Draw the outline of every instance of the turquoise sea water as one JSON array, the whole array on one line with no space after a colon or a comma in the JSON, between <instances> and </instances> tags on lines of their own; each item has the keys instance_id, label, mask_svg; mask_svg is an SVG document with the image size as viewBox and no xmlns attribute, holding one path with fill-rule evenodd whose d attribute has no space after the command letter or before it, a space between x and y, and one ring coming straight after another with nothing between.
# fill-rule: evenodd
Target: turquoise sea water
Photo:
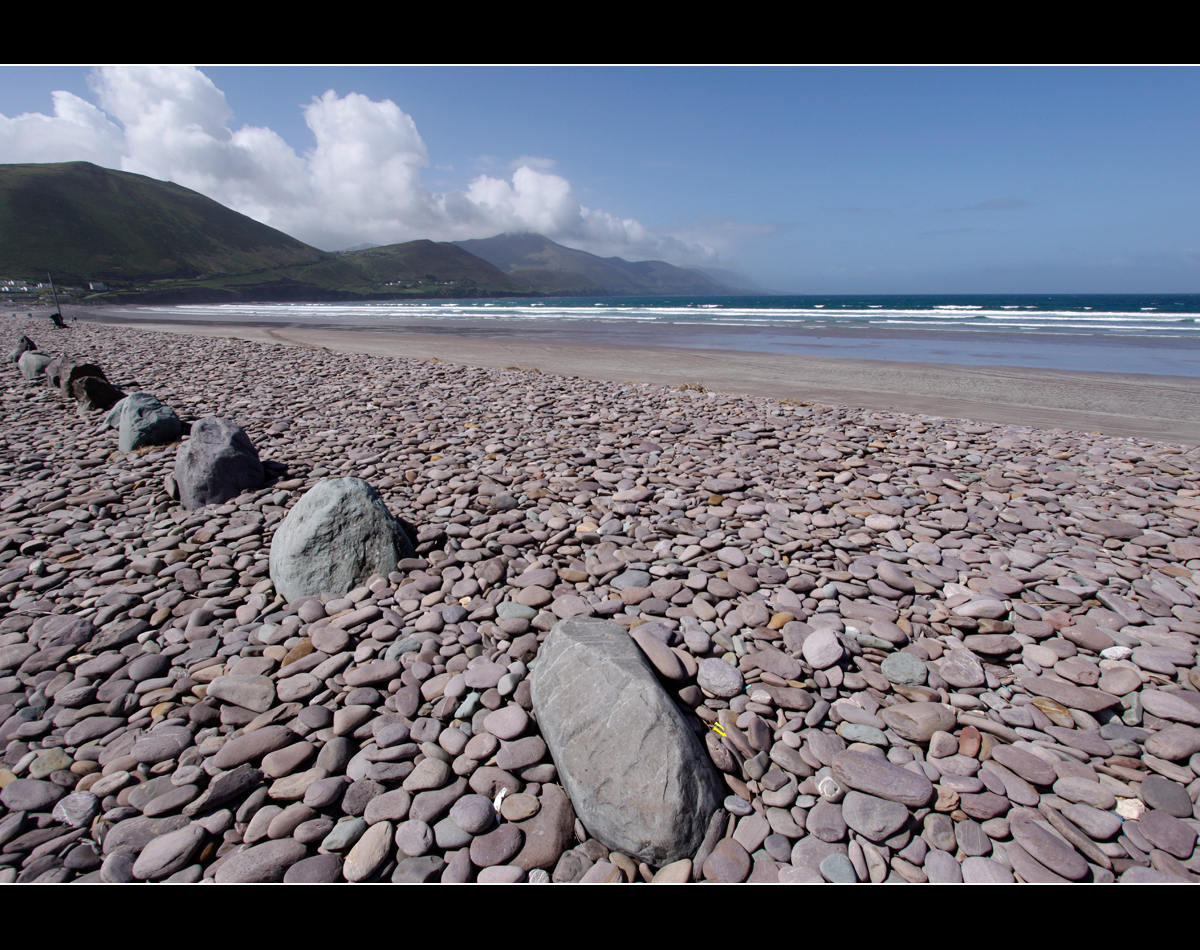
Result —
<instances>
[{"instance_id":1,"label":"turquoise sea water","mask_svg":"<svg viewBox=\"0 0 1200 950\"><path fill-rule=\"evenodd\" d=\"M362 303L186 305L128 309L121 316L171 322L463 334L478 337L653 347L660 346L799 354L902 361L1200 377L1200 295L1158 295L818 296L588 298L447 301L429 300Z\"/></svg>"}]
</instances>

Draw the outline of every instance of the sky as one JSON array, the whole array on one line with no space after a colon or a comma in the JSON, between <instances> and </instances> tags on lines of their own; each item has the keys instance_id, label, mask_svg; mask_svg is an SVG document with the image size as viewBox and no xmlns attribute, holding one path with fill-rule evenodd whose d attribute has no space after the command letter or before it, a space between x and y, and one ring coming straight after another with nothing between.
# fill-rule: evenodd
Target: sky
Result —
<instances>
[{"instance_id":1,"label":"sky","mask_svg":"<svg viewBox=\"0 0 1200 950\"><path fill-rule=\"evenodd\" d=\"M1187 67L1054 68L890 67L474 67L0 66L0 164L84 160L181 184L327 251L418 239L459 240L527 230L596 254L734 270L763 288L790 293L1200 293L1200 69Z\"/></svg>"}]
</instances>

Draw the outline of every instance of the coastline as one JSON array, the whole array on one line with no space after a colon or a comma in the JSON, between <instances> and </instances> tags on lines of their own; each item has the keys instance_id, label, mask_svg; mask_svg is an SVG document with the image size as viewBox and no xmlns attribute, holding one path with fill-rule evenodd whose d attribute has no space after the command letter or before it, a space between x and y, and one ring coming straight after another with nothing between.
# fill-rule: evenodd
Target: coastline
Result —
<instances>
[{"instance_id":1,"label":"coastline","mask_svg":"<svg viewBox=\"0 0 1200 950\"><path fill-rule=\"evenodd\" d=\"M876 360L682 348L543 342L533 338L498 339L452 333L424 333L347 329L217 325L132 319L120 312L103 312L103 323L163 332L327 348L333 351L440 360L490 368L518 366L555 374L604 381L630 381L672 386L697 383L709 390L848 406L874 411L896 411L1007 425L1055 428L1193 445L1200 444L1200 382L1190 377Z\"/></svg>"}]
</instances>

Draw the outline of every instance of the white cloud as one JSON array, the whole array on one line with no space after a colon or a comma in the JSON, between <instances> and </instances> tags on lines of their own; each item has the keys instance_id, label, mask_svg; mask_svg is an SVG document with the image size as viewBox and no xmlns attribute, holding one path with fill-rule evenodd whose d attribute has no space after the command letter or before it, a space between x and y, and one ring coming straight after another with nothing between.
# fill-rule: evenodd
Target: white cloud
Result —
<instances>
[{"instance_id":1,"label":"white cloud","mask_svg":"<svg viewBox=\"0 0 1200 950\"><path fill-rule=\"evenodd\" d=\"M28 112L11 119L0 114L0 160L9 163L38 163L72 161L85 157L97 164L116 167L120 161L124 146L122 130L93 105L69 92L56 91L52 93L54 116Z\"/></svg>"},{"instance_id":2,"label":"white cloud","mask_svg":"<svg viewBox=\"0 0 1200 950\"><path fill-rule=\"evenodd\" d=\"M609 256L664 259L681 264L715 263L718 251L709 242L657 235L636 221L581 206L567 179L552 172L553 160L523 155L508 178L480 174L464 190L433 194L421 184L421 169L430 165L428 150L411 117L389 100L377 102L355 92L339 98L331 89L302 109L316 144L301 155L271 128L259 127L230 128L231 109L222 91L198 69L181 66L98 67L88 79L100 108L67 92L53 92L54 115L26 114L10 119L0 115L0 162L88 161L181 184L316 246L328 249L417 239L454 240L487 237L506 231L533 231L570 246Z\"/></svg>"}]
</instances>

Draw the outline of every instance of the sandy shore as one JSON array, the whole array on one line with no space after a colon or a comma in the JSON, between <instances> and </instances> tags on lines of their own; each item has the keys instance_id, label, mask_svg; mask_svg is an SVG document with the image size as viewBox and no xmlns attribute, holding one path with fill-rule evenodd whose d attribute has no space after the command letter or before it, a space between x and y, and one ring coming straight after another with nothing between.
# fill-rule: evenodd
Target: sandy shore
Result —
<instances>
[{"instance_id":1,"label":"sandy shore","mask_svg":"<svg viewBox=\"0 0 1200 950\"><path fill-rule=\"evenodd\" d=\"M1195 445L1200 443L1200 381L1185 377L1039 370L1020 368L864 360L659 347L645 348L539 342L535 339L501 340L456 335L323 329L209 326L128 320L128 313L107 313L104 321L173 333L287 343L326 348L333 351L444 360L485 367L520 367L594 380L631 381L672 385L699 384L710 390L922 414L981 422L1074 430Z\"/></svg>"}]
</instances>

